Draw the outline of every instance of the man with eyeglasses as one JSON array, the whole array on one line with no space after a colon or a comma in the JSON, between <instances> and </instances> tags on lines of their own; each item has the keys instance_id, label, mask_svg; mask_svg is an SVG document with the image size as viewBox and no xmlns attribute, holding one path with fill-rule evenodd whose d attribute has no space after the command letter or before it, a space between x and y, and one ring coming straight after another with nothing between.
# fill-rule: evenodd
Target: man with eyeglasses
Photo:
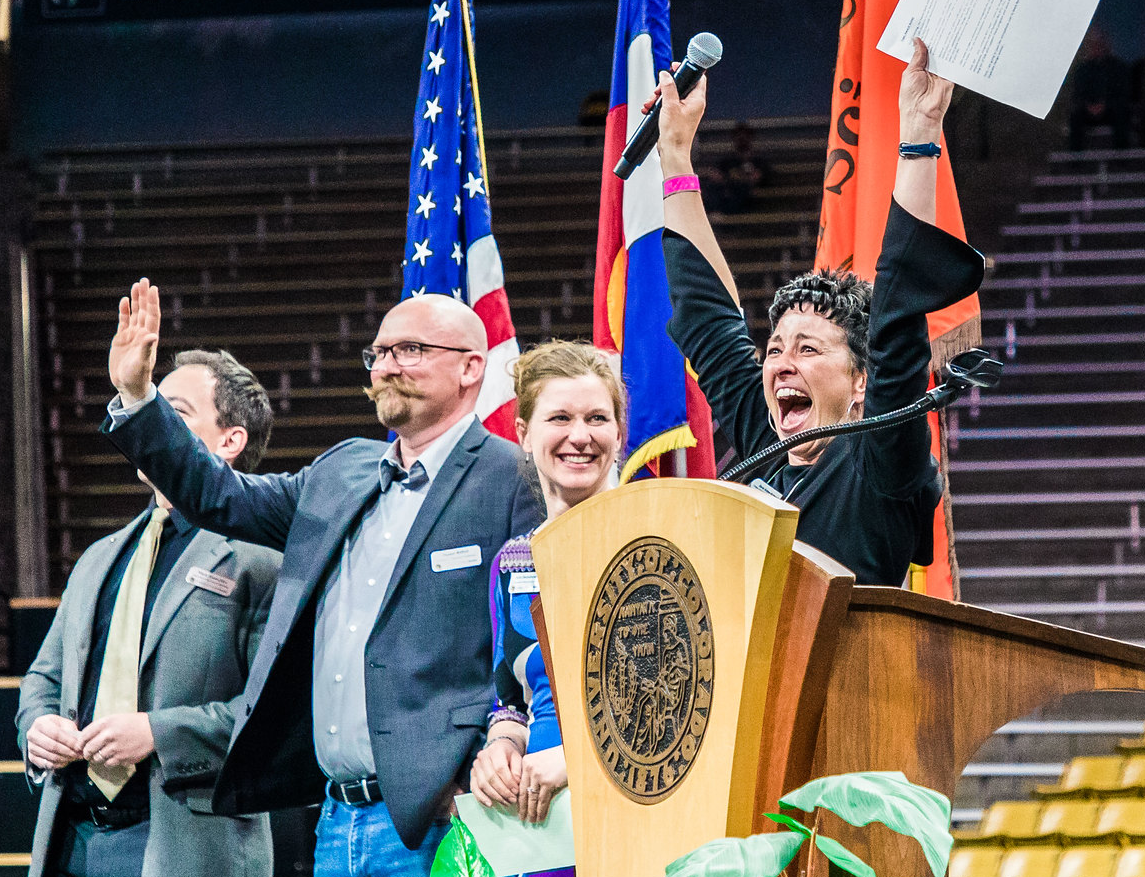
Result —
<instances>
[{"instance_id":1,"label":"man with eyeglasses","mask_svg":"<svg viewBox=\"0 0 1145 877\"><path fill-rule=\"evenodd\" d=\"M473 413L486 364L487 342L482 322L469 308L448 296L428 295L403 301L388 312L372 346L362 353L372 381L367 391L382 425L398 435L393 444L356 438L336 445L296 475L241 476L218 464L192 436L151 384L160 319L158 290L143 278L120 303L118 329L110 349L109 372L118 392L103 428L113 442L191 521L218 532L279 549L285 554L268 621L214 796L215 811L233 815L323 802L315 860L316 875L427 875L451 805L479 748L490 702L491 636L487 598L490 559L511 535L529 529L542 519L535 499L520 477L517 447L487 432Z\"/></svg>"}]
</instances>

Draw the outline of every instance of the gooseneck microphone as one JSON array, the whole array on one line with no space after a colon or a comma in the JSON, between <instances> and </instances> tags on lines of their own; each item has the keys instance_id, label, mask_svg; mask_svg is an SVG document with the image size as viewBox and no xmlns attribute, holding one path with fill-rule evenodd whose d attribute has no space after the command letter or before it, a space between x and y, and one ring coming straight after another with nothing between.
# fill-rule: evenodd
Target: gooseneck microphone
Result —
<instances>
[{"instance_id":1,"label":"gooseneck microphone","mask_svg":"<svg viewBox=\"0 0 1145 877\"><path fill-rule=\"evenodd\" d=\"M710 32L701 32L689 40L686 57L674 73L674 80L681 99L685 97L695 86L705 71L713 66L721 59L723 48L720 39ZM623 180L627 180L638 166L644 161L657 141L659 134L658 122L663 98L659 97L624 148L622 155L614 170L615 175Z\"/></svg>"}]
</instances>

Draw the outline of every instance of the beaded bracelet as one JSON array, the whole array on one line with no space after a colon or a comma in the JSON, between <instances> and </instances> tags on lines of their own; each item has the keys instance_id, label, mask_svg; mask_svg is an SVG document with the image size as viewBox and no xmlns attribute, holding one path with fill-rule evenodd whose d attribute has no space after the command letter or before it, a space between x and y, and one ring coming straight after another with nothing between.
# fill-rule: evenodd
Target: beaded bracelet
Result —
<instances>
[{"instance_id":1,"label":"beaded bracelet","mask_svg":"<svg viewBox=\"0 0 1145 877\"><path fill-rule=\"evenodd\" d=\"M663 185L663 194L665 198L677 193L685 191L700 191L700 185L699 178L696 174L675 176L665 179Z\"/></svg>"},{"instance_id":2,"label":"beaded bracelet","mask_svg":"<svg viewBox=\"0 0 1145 877\"><path fill-rule=\"evenodd\" d=\"M487 718L487 727L491 727L496 723L500 721L509 721L527 727L528 723L527 717L522 713L512 707L501 707L491 712Z\"/></svg>"}]
</instances>

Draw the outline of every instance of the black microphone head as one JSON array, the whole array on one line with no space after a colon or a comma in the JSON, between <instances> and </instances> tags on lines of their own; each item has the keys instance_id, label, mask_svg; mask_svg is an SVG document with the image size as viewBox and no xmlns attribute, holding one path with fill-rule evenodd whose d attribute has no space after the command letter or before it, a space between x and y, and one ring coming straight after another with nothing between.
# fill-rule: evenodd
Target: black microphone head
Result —
<instances>
[{"instance_id":1,"label":"black microphone head","mask_svg":"<svg viewBox=\"0 0 1145 877\"><path fill-rule=\"evenodd\" d=\"M964 387L992 388L998 384L1002 376L1003 364L999 361L992 359L986 351L978 348L972 348L954 356L944 369L944 378Z\"/></svg>"},{"instance_id":2,"label":"black microphone head","mask_svg":"<svg viewBox=\"0 0 1145 877\"><path fill-rule=\"evenodd\" d=\"M717 36L709 32L702 32L693 36L688 44L686 58L690 62L695 66L706 70L713 66L722 59L723 45Z\"/></svg>"}]
</instances>

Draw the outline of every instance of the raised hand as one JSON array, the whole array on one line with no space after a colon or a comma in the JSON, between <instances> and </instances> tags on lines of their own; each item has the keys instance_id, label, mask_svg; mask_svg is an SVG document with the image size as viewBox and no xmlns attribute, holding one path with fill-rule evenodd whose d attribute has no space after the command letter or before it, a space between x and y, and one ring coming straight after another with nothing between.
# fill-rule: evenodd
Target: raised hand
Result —
<instances>
[{"instance_id":1,"label":"raised hand","mask_svg":"<svg viewBox=\"0 0 1145 877\"><path fill-rule=\"evenodd\" d=\"M692 91L684 98L680 99L674 79L667 71L661 71L657 90L645 107L646 113L657 98L662 98L659 122L660 135L657 144L665 177L681 174L691 173L691 151L698 127L706 107L707 76L702 76Z\"/></svg>"},{"instance_id":2,"label":"raised hand","mask_svg":"<svg viewBox=\"0 0 1145 877\"><path fill-rule=\"evenodd\" d=\"M145 398L155 366L160 324L159 288L152 286L147 278L142 278L132 286L130 297L125 296L119 301L117 330L110 348L108 365L110 378L120 395L125 407Z\"/></svg>"},{"instance_id":3,"label":"raised hand","mask_svg":"<svg viewBox=\"0 0 1145 877\"><path fill-rule=\"evenodd\" d=\"M937 141L941 133L942 122L951 100L953 83L927 71L930 53L921 39L915 38L913 55L901 79L899 98L900 132L903 141L912 143Z\"/></svg>"}]
</instances>

